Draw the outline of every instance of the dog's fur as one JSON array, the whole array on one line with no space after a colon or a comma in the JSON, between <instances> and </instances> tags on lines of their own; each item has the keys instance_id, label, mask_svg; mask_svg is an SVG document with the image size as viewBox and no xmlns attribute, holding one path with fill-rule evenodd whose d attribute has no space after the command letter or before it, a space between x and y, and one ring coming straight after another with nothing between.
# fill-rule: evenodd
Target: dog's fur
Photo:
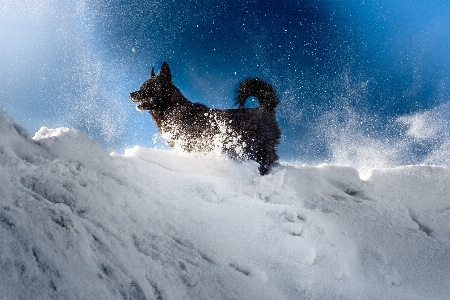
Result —
<instances>
[{"instance_id":1,"label":"dog's fur","mask_svg":"<svg viewBox=\"0 0 450 300\"><path fill-rule=\"evenodd\" d=\"M256 78L243 80L240 84L237 94L236 101L239 106L237 109L228 109L224 110L212 109L198 103L193 103L186 99L172 82L172 77L168 63L164 62L157 77L152 67L150 78L141 86L140 90L130 93L131 101L141 103L136 107L140 110L148 110L161 134L171 147L181 146L182 149L188 152L202 152L219 151L237 159L251 159L257 161L260 165L259 170L261 175L267 174L270 168L278 159L276 149L281 133L275 118L275 109L278 103L278 99L272 86L264 81ZM249 96L255 96L261 105L257 108L244 108L244 103Z\"/></svg>"}]
</instances>

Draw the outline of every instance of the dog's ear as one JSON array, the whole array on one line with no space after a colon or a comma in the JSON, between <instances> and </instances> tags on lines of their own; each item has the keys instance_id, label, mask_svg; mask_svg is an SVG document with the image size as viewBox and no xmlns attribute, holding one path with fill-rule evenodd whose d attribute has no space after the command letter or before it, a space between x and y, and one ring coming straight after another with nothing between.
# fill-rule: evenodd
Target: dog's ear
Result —
<instances>
[{"instance_id":1,"label":"dog's ear","mask_svg":"<svg viewBox=\"0 0 450 300\"><path fill-rule=\"evenodd\" d=\"M155 78L156 76L155 72L154 71L154 67L152 67L151 73L151 77L149 78Z\"/></svg>"},{"instance_id":2,"label":"dog's ear","mask_svg":"<svg viewBox=\"0 0 450 300\"><path fill-rule=\"evenodd\" d=\"M169 81L173 80L172 79L172 77L169 66L166 62L163 62L160 72L160 76L165 79Z\"/></svg>"}]
</instances>

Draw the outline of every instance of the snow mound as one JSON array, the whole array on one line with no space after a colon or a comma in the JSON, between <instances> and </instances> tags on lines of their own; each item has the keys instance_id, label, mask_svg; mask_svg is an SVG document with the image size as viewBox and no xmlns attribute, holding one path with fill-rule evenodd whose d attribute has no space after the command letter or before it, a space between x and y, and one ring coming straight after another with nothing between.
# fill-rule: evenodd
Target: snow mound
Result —
<instances>
[{"instance_id":1,"label":"snow mound","mask_svg":"<svg viewBox=\"0 0 450 300\"><path fill-rule=\"evenodd\" d=\"M127 150L124 155L105 153L98 144L80 132L65 128L39 130L33 138L4 113L0 111L0 271L0 299L448 299L450 271L450 173L447 168L416 166L372 170L367 180L361 180L355 168L329 165L296 167L282 164L265 177L259 176L256 162L239 163L223 158L204 157L138 147Z\"/></svg>"}]
</instances>

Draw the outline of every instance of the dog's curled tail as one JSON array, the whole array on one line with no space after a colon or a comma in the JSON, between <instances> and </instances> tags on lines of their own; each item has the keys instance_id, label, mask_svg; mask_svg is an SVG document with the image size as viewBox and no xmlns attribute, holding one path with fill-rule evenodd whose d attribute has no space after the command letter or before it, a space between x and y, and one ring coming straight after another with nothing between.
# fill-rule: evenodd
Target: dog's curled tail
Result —
<instances>
[{"instance_id":1,"label":"dog's curled tail","mask_svg":"<svg viewBox=\"0 0 450 300\"><path fill-rule=\"evenodd\" d=\"M240 108L244 108L244 104L247 98L251 96L256 97L259 103L260 107L269 110L274 110L279 102L278 98L272 85L258 78L247 78L240 82L239 88L237 90L236 104L238 104Z\"/></svg>"}]
</instances>

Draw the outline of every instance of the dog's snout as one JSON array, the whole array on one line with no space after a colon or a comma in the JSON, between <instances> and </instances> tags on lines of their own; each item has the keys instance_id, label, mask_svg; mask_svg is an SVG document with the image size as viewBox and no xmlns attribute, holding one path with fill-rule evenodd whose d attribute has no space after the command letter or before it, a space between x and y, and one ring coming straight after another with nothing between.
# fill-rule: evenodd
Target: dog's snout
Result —
<instances>
[{"instance_id":1,"label":"dog's snout","mask_svg":"<svg viewBox=\"0 0 450 300\"><path fill-rule=\"evenodd\" d=\"M137 99L138 93L136 90L135 92L131 92L129 95L130 100L134 102L138 102L139 100Z\"/></svg>"}]
</instances>

